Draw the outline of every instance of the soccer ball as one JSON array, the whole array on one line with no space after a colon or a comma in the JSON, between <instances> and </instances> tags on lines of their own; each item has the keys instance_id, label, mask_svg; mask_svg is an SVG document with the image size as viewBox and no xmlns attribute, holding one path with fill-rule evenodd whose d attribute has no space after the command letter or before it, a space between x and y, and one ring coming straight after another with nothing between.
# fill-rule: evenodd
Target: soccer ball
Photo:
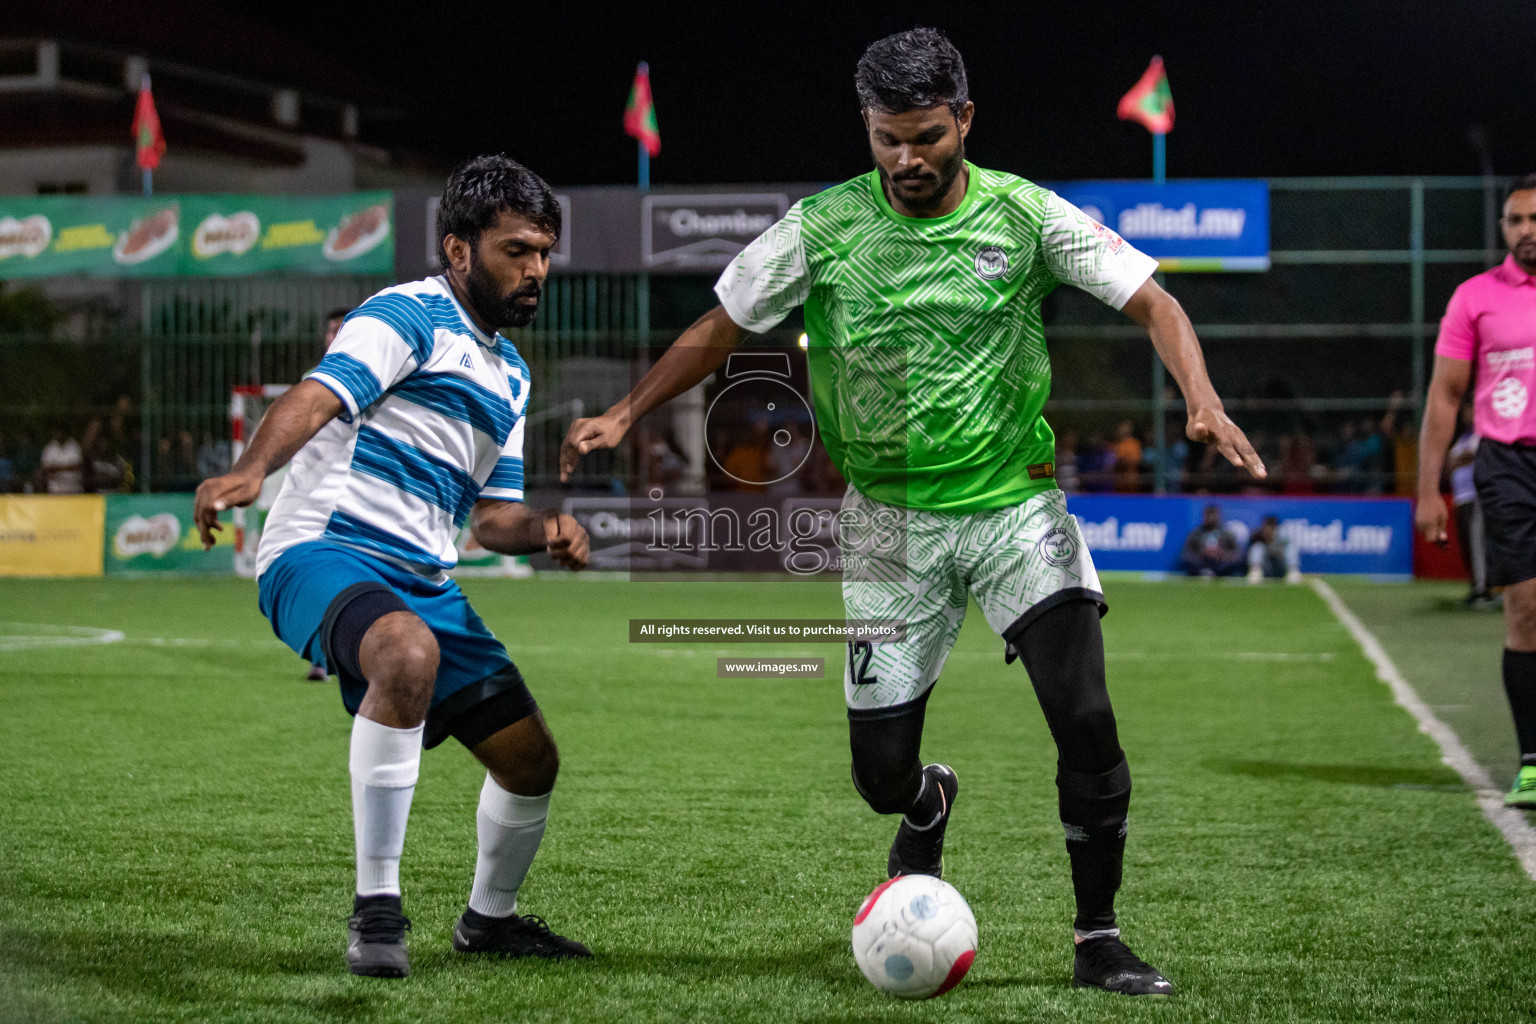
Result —
<instances>
[{"instance_id":1,"label":"soccer ball","mask_svg":"<svg viewBox=\"0 0 1536 1024\"><path fill-rule=\"evenodd\" d=\"M856 962L868 980L878 988L903 998L920 999L940 995L957 985L971 967L977 949L978 933L974 915L963 897L952 885L929 875L902 875L881 884L866 897L855 916L852 932L852 948Z\"/></svg>"}]
</instances>

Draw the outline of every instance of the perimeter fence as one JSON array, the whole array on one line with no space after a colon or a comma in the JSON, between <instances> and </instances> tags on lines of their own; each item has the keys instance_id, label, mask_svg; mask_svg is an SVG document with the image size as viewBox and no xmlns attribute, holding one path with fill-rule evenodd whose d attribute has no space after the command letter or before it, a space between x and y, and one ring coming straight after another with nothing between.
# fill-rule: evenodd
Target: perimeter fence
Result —
<instances>
[{"instance_id":1,"label":"perimeter fence","mask_svg":"<svg viewBox=\"0 0 1536 1024\"><path fill-rule=\"evenodd\" d=\"M1495 227L1502 181L1477 177L1271 178L1271 269L1260 273L1168 274L1162 280L1191 316L1228 410L1246 428L1275 470L1274 489L1372 493L1412 490L1413 443L1439 317L1456 284L1503 258ZM61 323L0 317L0 461L13 464L10 490L25 486L36 454L55 425L124 464L123 489L184 490L228 460L228 398L235 385L294 382L319 359L326 311L355 304L390 281L379 277L172 280L136 285L128 319L74 315ZM1140 328L1083 293L1062 287L1045 304L1055 383L1047 414L1083 489L1238 490L1245 485L1229 468L1182 440L1183 407ZM551 278L537 324L512 334L535 376L526 444L527 481L534 488L558 483L558 446L572 417L605 408L628 390L643 361L713 303L712 277L655 278L634 274L563 274ZM641 462L630 448L584 460L577 486L619 492L640 483ZM791 320L763 341L793 350L800 328ZM1117 434L1141 452L1132 473L1115 457ZM685 459L703 462L697 443L673 433Z\"/></svg>"}]
</instances>

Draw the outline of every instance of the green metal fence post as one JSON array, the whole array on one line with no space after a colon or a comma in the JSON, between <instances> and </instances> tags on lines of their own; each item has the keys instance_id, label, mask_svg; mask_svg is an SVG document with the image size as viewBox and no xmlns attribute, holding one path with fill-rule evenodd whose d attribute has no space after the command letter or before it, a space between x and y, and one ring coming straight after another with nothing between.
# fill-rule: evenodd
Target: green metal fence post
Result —
<instances>
[{"instance_id":1,"label":"green metal fence post","mask_svg":"<svg viewBox=\"0 0 1536 1024\"><path fill-rule=\"evenodd\" d=\"M151 286L147 282L141 286L141 320L140 343L141 352L140 367L141 376L140 389L140 424L141 434L140 457L140 492L150 492L152 439L152 421L150 407L152 391L151 366Z\"/></svg>"},{"instance_id":2,"label":"green metal fence post","mask_svg":"<svg viewBox=\"0 0 1536 1024\"><path fill-rule=\"evenodd\" d=\"M1413 178L1410 185L1410 245L1411 255L1410 316L1412 331L1412 402L1416 413L1423 408L1425 384L1425 355L1424 351L1425 321L1425 186L1423 178Z\"/></svg>"}]
</instances>

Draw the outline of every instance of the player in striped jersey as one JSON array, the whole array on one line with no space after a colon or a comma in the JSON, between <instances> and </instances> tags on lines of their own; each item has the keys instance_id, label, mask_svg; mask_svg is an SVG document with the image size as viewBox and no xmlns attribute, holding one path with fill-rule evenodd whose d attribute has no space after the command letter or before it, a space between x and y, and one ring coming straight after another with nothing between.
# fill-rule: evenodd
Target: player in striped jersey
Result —
<instances>
[{"instance_id":1,"label":"player in striped jersey","mask_svg":"<svg viewBox=\"0 0 1536 1024\"><path fill-rule=\"evenodd\" d=\"M257 555L259 605L280 638L302 656L324 659L340 678L343 702L355 718L349 750L358 876L346 958L353 974L400 978L409 973L398 866L422 751L454 736L488 768L478 810L479 853L468 907L452 932L455 950L553 958L591 955L584 945L551 932L541 918L517 915L517 894L543 834L559 756L542 715L513 662L446 573L456 562L455 538L466 520L484 547L511 555L546 550L559 563L575 570L585 566L589 539L572 517L523 505L523 418L529 398L529 369L511 342L496 332L533 321L561 224L560 207L542 179L503 155L466 162L449 180L437 218L444 275L384 289L352 312L318 367L274 404L232 472L200 485L195 516L207 546L221 510L254 501L266 475L292 458L290 473L269 516Z\"/></svg>"}]
</instances>

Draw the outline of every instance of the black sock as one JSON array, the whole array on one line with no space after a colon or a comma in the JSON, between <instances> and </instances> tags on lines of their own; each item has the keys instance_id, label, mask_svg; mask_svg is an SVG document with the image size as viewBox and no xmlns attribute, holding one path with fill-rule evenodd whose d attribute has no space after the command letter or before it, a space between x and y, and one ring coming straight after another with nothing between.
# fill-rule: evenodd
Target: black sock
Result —
<instances>
[{"instance_id":1,"label":"black sock","mask_svg":"<svg viewBox=\"0 0 1536 1024\"><path fill-rule=\"evenodd\" d=\"M1115 927L1114 899L1121 883L1131 783L1127 764L1123 759L1116 767L1105 773L1091 774L1076 772L1059 765L1057 779L1060 814L1065 832L1077 912L1073 927L1080 933Z\"/></svg>"},{"instance_id":2,"label":"black sock","mask_svg":"<svg viewBox=\"0 0 1536 1024\"><path fill-rule=\"evenodd\" d=\"M354 894L354 905L353 912L358 913L369 907L376 906L388 907L398 912L402 907L401 896L392 894L384 894L365 896Z\"/></svg>"},{"instance_id":3,"label":"black sock","mask_svg":"<svg viewBox=\"0 0 1536 1024\"><path fill-rule=\"evenodd\" d=\"M505 920L505 918L497 918L486 915L467 907L462 919L472 928L484 928Z\"/></svg>"},{"instance_id":4,"label":"black sock","mask_svg":"<svg viewBox=\"0 0 1536 1024\"><path fill-rule=\"evenodd\" d=\"M1503 653L1502 673L1504 685L1513 717L1523 765L1536 764L1536 652L1518 652L1506 648Z\"/></svg>"},{"instance_id":5,"label":"black sock","mask_svg":"<svg viewBox=\"0 0 1536 1024\"><path fill-rule=\"evenodd\" d=\"M945 809L942 788L924 773L922 786L906 815L911 824L920 829L929 827L936 822Z\"/></svg>"}]
</instances>

